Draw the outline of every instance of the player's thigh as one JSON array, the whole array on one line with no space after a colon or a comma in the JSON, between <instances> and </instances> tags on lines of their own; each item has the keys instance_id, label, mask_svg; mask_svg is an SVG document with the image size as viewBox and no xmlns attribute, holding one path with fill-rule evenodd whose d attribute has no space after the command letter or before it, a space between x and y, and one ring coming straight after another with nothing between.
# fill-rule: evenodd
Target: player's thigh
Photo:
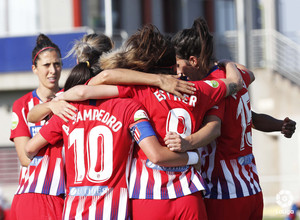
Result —
<instances>
[{"instance_id":1,"label":"player's thigh","mask_svg":"<svg viewBox=\"0 0 300 220\"><path fill-rule=\"evenodd\" d=\"M201 193L197 192L190 195L185 196L174 199L164 200L157 200L135 199L131 199L132 212L132 216L134 220L140 220L138 219L149 220L166 220L173 219L171 220L178 219L188 219L192 220L193 219L197 220L199 219L203 220L207 219L206 212L204 204Z\"/></svg>"},{"instance_id":2,"label":"player's thigh","mask_svg":"<svg viewBox=\"0 0 300 220\"><path fill-rule=\"evenodd\" d=\"M176 218L174 219L181 219L200 220L206 220L207 216L204 202L202 196L201 192L197 192L192 194L178 198L174 201L176 205L175 207L176 213Z\"/></svg>"},{"instance_id":3,"label":"player's thigh","mask_svg":"<svg viewBox=\"0 0 300 220\"><path fill-rule=\"evenodd\" d=\"M139 199L133 199L131 200L132 214L132 219L137 220L152 220L154 219L159 220L168 219L172 219L172 209L171 200L159 200Z\"/></svg>"},{"instance_id":4,"label":"player's thigh","mask_svg":"<svg viewBox=\"0 0 300 220\"><path fill-rule=\"evenodd\" d=\"M10 218L8 219L13 220L17 220L17 206L20 195L16 194L15 196L14 194L13 200L11 204L10 211L10 215L9 213Z\"/></svg>"},{"instance_id":5,"label":"player's thigh","mask_svg":"<svg viewBox=\"0 0 300 220\"><path fill-rule=\"evenodd\" d=\"M209 220L213 220L226 219L237 220L244 219L242 220L253 219L258 219L256 220L262 219L263 209L263 205L262 196L261 192L255 195L245 197L233 199L204 199L205 203L207 214Z\"/></svg>"},{"instance_id":6,"label":"player's thigh","mask_svg":"<svg viewBox=\"0 0 300 220\"><path fill-rule=\"evenodd\" d=\"M23 193L25 194L20 194L16 208L16 215L17 219L30 219L32 220L55 219L59 220L62 219L63 208L64 200L62 197L56 196L47 195L35 193Z\"/></svg>"}]
</instances>

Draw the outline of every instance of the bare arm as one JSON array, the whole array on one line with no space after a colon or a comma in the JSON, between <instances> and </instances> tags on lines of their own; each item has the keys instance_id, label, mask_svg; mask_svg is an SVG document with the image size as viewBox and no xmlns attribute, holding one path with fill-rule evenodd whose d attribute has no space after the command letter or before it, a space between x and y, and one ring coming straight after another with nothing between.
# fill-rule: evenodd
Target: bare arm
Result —
<instances>
[{"instance_id":1,"label":"bare arm","mask_svg":"<svg viewBox=\"0 0 300 220\"><path fill-rule=\"evenodd\" d=\"M265 132L269 132L280 131L285 137L290 138L291 138L296 128L296 122L292 120L287 117L283 120L276 119L269 115L263 114L259 114L252 111L252 123L254 129Z\"/></svg>"},{"instance_id":2,"label":"bare arm","mask_svg":"<svg viewBox=\"0 0 300 220\"><path fill-rule=\"evenodd\" d=\"M145 85L156 86L179 97L184 99L183 93L188 94L193 94L195 90L193 83L177 79L176 75L152 74L137 71L128 69L109 69L103 71L99 74L94 77L90 80L89 85L111 84L112 85L116 84L125 85Z\"/></svg>"},{"instance_id":3,"label":"bare arm","mask_svg":"<svg viewBox=\"0 0 300 220\"><path fill-rule=\"evenodd\" d=\"M226 70L226 79L222 79L226 85L227 89L226 93L226 97L235 93L242 89L243 84L243 80L241 75L235 64L235 63L226 61L224 65L222 62L221 61L219 65L223 65L225 66Z\"/></svg>"},{"instance_id":4,"label":"bare arm","mask_svg":"<svg viewBox=\"0 0 300 220\"><path fill-rule=\"evenodd\" d=\"M13 141L14 141L15 146L20 163L22 166L26 167L30 164L31 160L27 157L24 150L26 145L30 140L30 138L25 136L20 136L22 137L15 137Z\"/></svg>"},{"instance_id":5,"label":"bare arm","mask_svg":"<svg viewBox=\"0 0 300 220\"><path fill-rule=\"evenodd\" d=\"M150 161L155 164L161 166L171 167L178 166L186 166L189 160L189 157L187 153L178 153L170 151L168 148L161 145L160 144L155 136L149 136L151 137L144 138L139 144L139 145ZM199 155L198 158L197 162L199 162Z\"/></svg>"},{"instance_id":6,"label":"bare arm","mask_svg":"<svg viewBox=\"0 0 300 220\"><path fill-rule=\"evenodd\" d=\"M206 121L204 126L196 132L183 139L177 134L173 132L168 133L165 138L165 143L170 150L178 152L185 152L189 150L192 150L205 146L215 139L220 136L221 132L221 121L217 116L211 115L206 117Z\"/></svg>"},{"instance_id":7,"label":"bare arm","mask_svg":"<svg viewBox=\"0 0 300 220\"><path fill-rule=\"evenodd\" d=\"M248 68L241 64L233 62L234 61L224 59L219 61L219 66L223 66L227 64L225 63L230 63L230 62L235 64L238 69L246 71L249 74L250 78L250 85L255 79L255 77L253 72L248 69ZM226 71L227 73L227 70Z\"/></svg>"},{"instance_id":8,"label":"bare arm","mask_svg":"<svg viewBox=\"0 0 300 220\"><path fill-rule=\"evenodd\" d=\"M49 143L43 137L40 133L37 133L34 137L29 140L23 149L23 153L27 156L28 159L32 159L39 151L41 149Z\"/></svg>"},{"instance_id":9,"label":"bare arm","mask_svg":"<svg viewBox=\"0 0 300 220\"><path fill-rule=\"evenodd\" d=\"M79 85L72 87L72 88L56 97L57 100L74 101L81 101L89 99L104 99L117 97L119 96L119 92L117 86L105 85L98 85L94 86L88 85Z\"/></svg>"},{"instance_id":10,"label":"bare arm","mask_svg":"<svg viewBox=\"0 0 300 220\"><path fill-rule=\"evenodd\" d=\"M57 115L65 121L67 122L69 118L70 120L75 114L76 108L65 101L59 101L51 100L50 102L42 103L34 106L29 112L27 116L27 119L29 122L36 123L42 120L47 116L52 113Z\"/></svg>"}]
</instances>

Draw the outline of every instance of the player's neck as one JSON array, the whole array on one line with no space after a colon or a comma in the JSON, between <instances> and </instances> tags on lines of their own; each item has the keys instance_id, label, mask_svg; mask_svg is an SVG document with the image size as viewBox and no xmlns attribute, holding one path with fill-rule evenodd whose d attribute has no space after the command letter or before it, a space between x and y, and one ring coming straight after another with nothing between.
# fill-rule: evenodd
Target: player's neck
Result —
<instances>
[{"instance_id":1,"label":"player's neck","mask_svg":"<svg viewBox=\"0 0 300 220\"><path fill-rule=\"evenodd\" d=\"M40 99L44 102L48 101L55 97L55 95L59 90L59 88L53 89L53 90L43 87L38 87L36 91L37 91L37 94Z\"/></svg>"}]
</instances>

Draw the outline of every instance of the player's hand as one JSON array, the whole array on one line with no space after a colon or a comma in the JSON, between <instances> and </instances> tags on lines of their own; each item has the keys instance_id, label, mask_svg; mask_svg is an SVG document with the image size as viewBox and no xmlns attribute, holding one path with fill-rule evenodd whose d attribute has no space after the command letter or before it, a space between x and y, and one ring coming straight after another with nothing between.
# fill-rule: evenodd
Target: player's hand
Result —
<instances>
[{"instance_id":1,"label":"player's hand","mask_svg":"<svg viewBox=\"0 0 300 220\"><path fill-rule=\"evenodd\" d=\"M189 142L182 138L181 136L174 132L167 132L167 133L164 139L166 145L169 149L170 150L176 152L185 152L190 149L192 148Z\"/></svg>"},{"instance_id":2,"label":"player's hand","mask_svg":"<svg viewBox=\"0 0 300 220\"><path fill-rule=\"evenodd\" d=\"M72 105L67 102L62 100L58 101L57 101L54 99L53 99L50 104L50 108L53 113L61 118L66 122L73 119L77 111L77 109Z\"/></svg>"},{"instance_id":3,"label":"player's hand","mask_svg":"<svg viewBox=\"0 0 300 220\"><path fill-rule=\"evenodd\" d=\"M184 100L187 99L182 95L184 94L193 95L195 90L196 91L194 83L178 79L178 76L176 75L168 75L160 74L160 86L159 86L161 89L173 94Z\"/></svg>"},{"instance_id":4,"label":"player's hand","mask_svg":"<svg viewBox=\"0 0 300 220\"><path fill-rule=\"evenodd\" d=\"M292 120L287 117L286 117L283 122L282 130L281 133L287 138L291 138L295 131L296 127L296 122Z\"/></svg>"}]
</instances>

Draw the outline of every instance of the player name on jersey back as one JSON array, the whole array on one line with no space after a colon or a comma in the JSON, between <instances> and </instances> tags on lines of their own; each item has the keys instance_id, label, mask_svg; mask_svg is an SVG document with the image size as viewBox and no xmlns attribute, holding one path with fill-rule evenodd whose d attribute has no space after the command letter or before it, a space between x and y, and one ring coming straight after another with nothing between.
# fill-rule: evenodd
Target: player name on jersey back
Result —
<instances>
[{"instance_id":1,"label":"player name on jersey back","mask_svg":"<svg viewBox=\"0 0 300 220\"><path fill-rule=\"evenodd\" d=\"M179 101L189 105L195 107L195 105L197 101L197 97L194 95L188 96L190 95L184 94L183 95L187 100L187 101L180 98L175 95L169 93L163 90L158 90L154 92L153 93L155 97L156 97L159 102L164 100L168 100Z\"/></svg>"},{"instance_id":2,"label":"player name on jersey back","mask_svg":"<svg viewBox=\"0 0 300 220\"><path fill-rule=\"evenodd\" d=\"M119 131L122 128L123 124L113 115L111 115L111 113L106 111L102 109L85 109L82 111L78 111L78 112L75 116L75 120L74 118L73 124L78 122L79 121L100 121L105 124L109 127L115 132Z\"/></svg>"}]
</instances>

